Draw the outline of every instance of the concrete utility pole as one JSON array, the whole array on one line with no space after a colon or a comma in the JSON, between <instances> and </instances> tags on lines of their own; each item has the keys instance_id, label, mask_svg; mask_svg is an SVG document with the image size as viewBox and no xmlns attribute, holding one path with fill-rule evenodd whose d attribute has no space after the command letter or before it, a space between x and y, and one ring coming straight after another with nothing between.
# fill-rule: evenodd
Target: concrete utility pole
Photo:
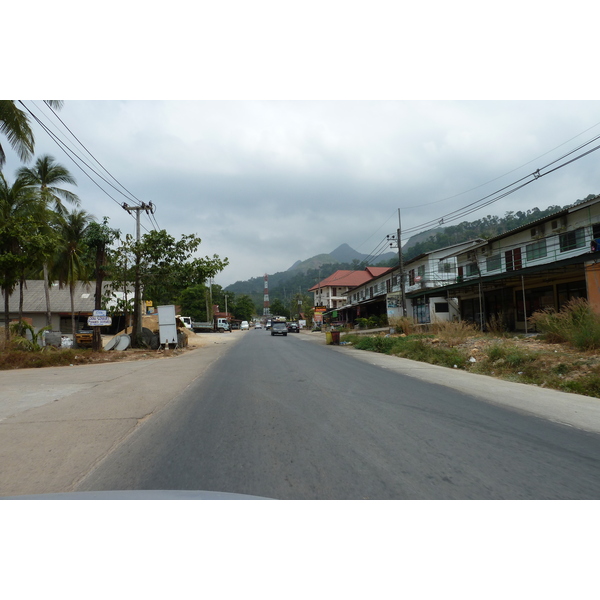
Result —
<instances>
[{"instance_id":1,"label":"concrete utility pole","mask_svg":"<svg viewBox=\"0 0 600 600\"><path fill-rule=\"evenodd\" d=\"M139 251L136 251L135 281L134 286L134 309L132 333L132 347L137 347L140 342L142 331L142 321L140 279L140 258ZM136 212L136 239L139 245L141 235L140 228L140 212L144 211L153 215L155 208L152 203L147 204L142 202L140 206L132 207L125 203L121 205L128 213Z\"/></svg>"},{"instance_id":2,"label":"concrete utility pole","mask_svg":"<svg viewBox=\"0 0 600 600\"><path fill-rule=\"evenodd\" d=\"M401 236L401 218L400 209L398 209L399 227L398 227L396 236L392 235L388 235L387 237L391 242L389 246L393 248L394 240L397 244L399 261L401 300L403 317L407 317L406 301L405 292L405 287L404 283L405 279L404 272L404 267L402 251Z\"/></svg>"}]
</instances>

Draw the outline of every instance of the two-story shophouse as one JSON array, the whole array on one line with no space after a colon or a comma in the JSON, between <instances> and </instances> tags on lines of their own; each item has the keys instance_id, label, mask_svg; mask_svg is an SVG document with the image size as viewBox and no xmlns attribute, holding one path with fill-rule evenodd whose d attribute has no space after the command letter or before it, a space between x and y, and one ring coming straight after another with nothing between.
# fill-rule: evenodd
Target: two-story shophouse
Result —
<instances>
[{"instance_id":1,"label":"two-story shophouse","mask_svg":"<svg viewBox=\"0 0 600 600\"><path fill-rule=\"evenodd\" d=\"M459 299L461 319L479 324L482 328L493 318L500 319L509 330L528 331L529 326L527 319L537 310L550 308L558 311L570 298L585 297L600 313L600 252L595 251L600 247L600 195L549 216L446 256L457 261L456 283L448 286L445 291Z\"/></svg>"},{"instance_id":2,"label":"two-story shophouse","mask_svg":"<svg viewBox=\"0 0 600 600\"><path fill-rule=\"evenodd\" d=\"M451 320L458 317L458 301L440 288L456 281L457 267L456 258L447 256L450 251L457 251L476 246L482 240L474 240L424 253L406 262L404 268L406 315L413 318L416 323L427 323L440 320ZM346 292L348 299L341 312L343 322L353 323L358 317L383 316L393 317L403 315L400 268L396 267Z\"/></svg>"}]
</instances>

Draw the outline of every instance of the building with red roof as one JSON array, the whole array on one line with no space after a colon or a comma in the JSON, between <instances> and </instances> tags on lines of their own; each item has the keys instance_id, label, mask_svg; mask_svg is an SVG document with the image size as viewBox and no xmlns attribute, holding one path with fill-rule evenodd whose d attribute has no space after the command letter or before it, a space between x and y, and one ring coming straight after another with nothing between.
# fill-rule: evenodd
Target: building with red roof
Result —
<instances>
[{"instance_id":1,"label":"building with red roof","mask_svg":"<svg viewBox=\"0 0 600 600\"><path fill-rule=\"evenodd\" d=\"M325 307L329 310L341 308L346 302L348 298L344 294L350 290L386 273L393 269L388 267L367 267L363 270L339 270L316 284L307 291L314 293L314 299L313 305Z\"/></svg>"}]
</instances>

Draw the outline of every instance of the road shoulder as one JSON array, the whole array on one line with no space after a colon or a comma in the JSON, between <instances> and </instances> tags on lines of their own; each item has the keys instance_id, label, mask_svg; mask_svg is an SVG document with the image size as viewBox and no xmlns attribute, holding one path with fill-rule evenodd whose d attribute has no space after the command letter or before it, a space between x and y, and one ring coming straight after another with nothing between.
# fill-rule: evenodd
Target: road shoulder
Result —
<instances>
[{"instance_id":1,"label":"road shoulder","mask_svg":"<svg viewBox=\"0 0 600 600\"><path fill-rule=\"evenodd\" d=\"M209 345L172 358L41 369L30 369L0 373L2 388L0 405L6 408L0 421L0 495L4 496L71 491L88 472L150 417L163 409L226 353L240 336L227 336L228 340L215 334Z\"/></svg>"}]
</instances>

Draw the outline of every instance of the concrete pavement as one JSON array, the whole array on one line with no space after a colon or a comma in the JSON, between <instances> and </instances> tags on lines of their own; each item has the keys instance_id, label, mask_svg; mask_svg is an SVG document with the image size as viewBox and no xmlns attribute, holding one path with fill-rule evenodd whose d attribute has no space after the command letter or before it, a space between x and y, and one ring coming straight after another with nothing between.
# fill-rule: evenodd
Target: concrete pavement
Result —
<instances>
[{"instance_id":1,"label":"concrete pavement","mask_svg":"<svg viewBox=\"0 0 600 600\"><path fill-rule=\"evenodd\" d=\"M203 346L174 357L78 366L0 371L0 496L71 491L80 479L146 420L166 406L225 353L244 334L237 332L228 335L206 334Z\"/></svg>"}]
</instances>

